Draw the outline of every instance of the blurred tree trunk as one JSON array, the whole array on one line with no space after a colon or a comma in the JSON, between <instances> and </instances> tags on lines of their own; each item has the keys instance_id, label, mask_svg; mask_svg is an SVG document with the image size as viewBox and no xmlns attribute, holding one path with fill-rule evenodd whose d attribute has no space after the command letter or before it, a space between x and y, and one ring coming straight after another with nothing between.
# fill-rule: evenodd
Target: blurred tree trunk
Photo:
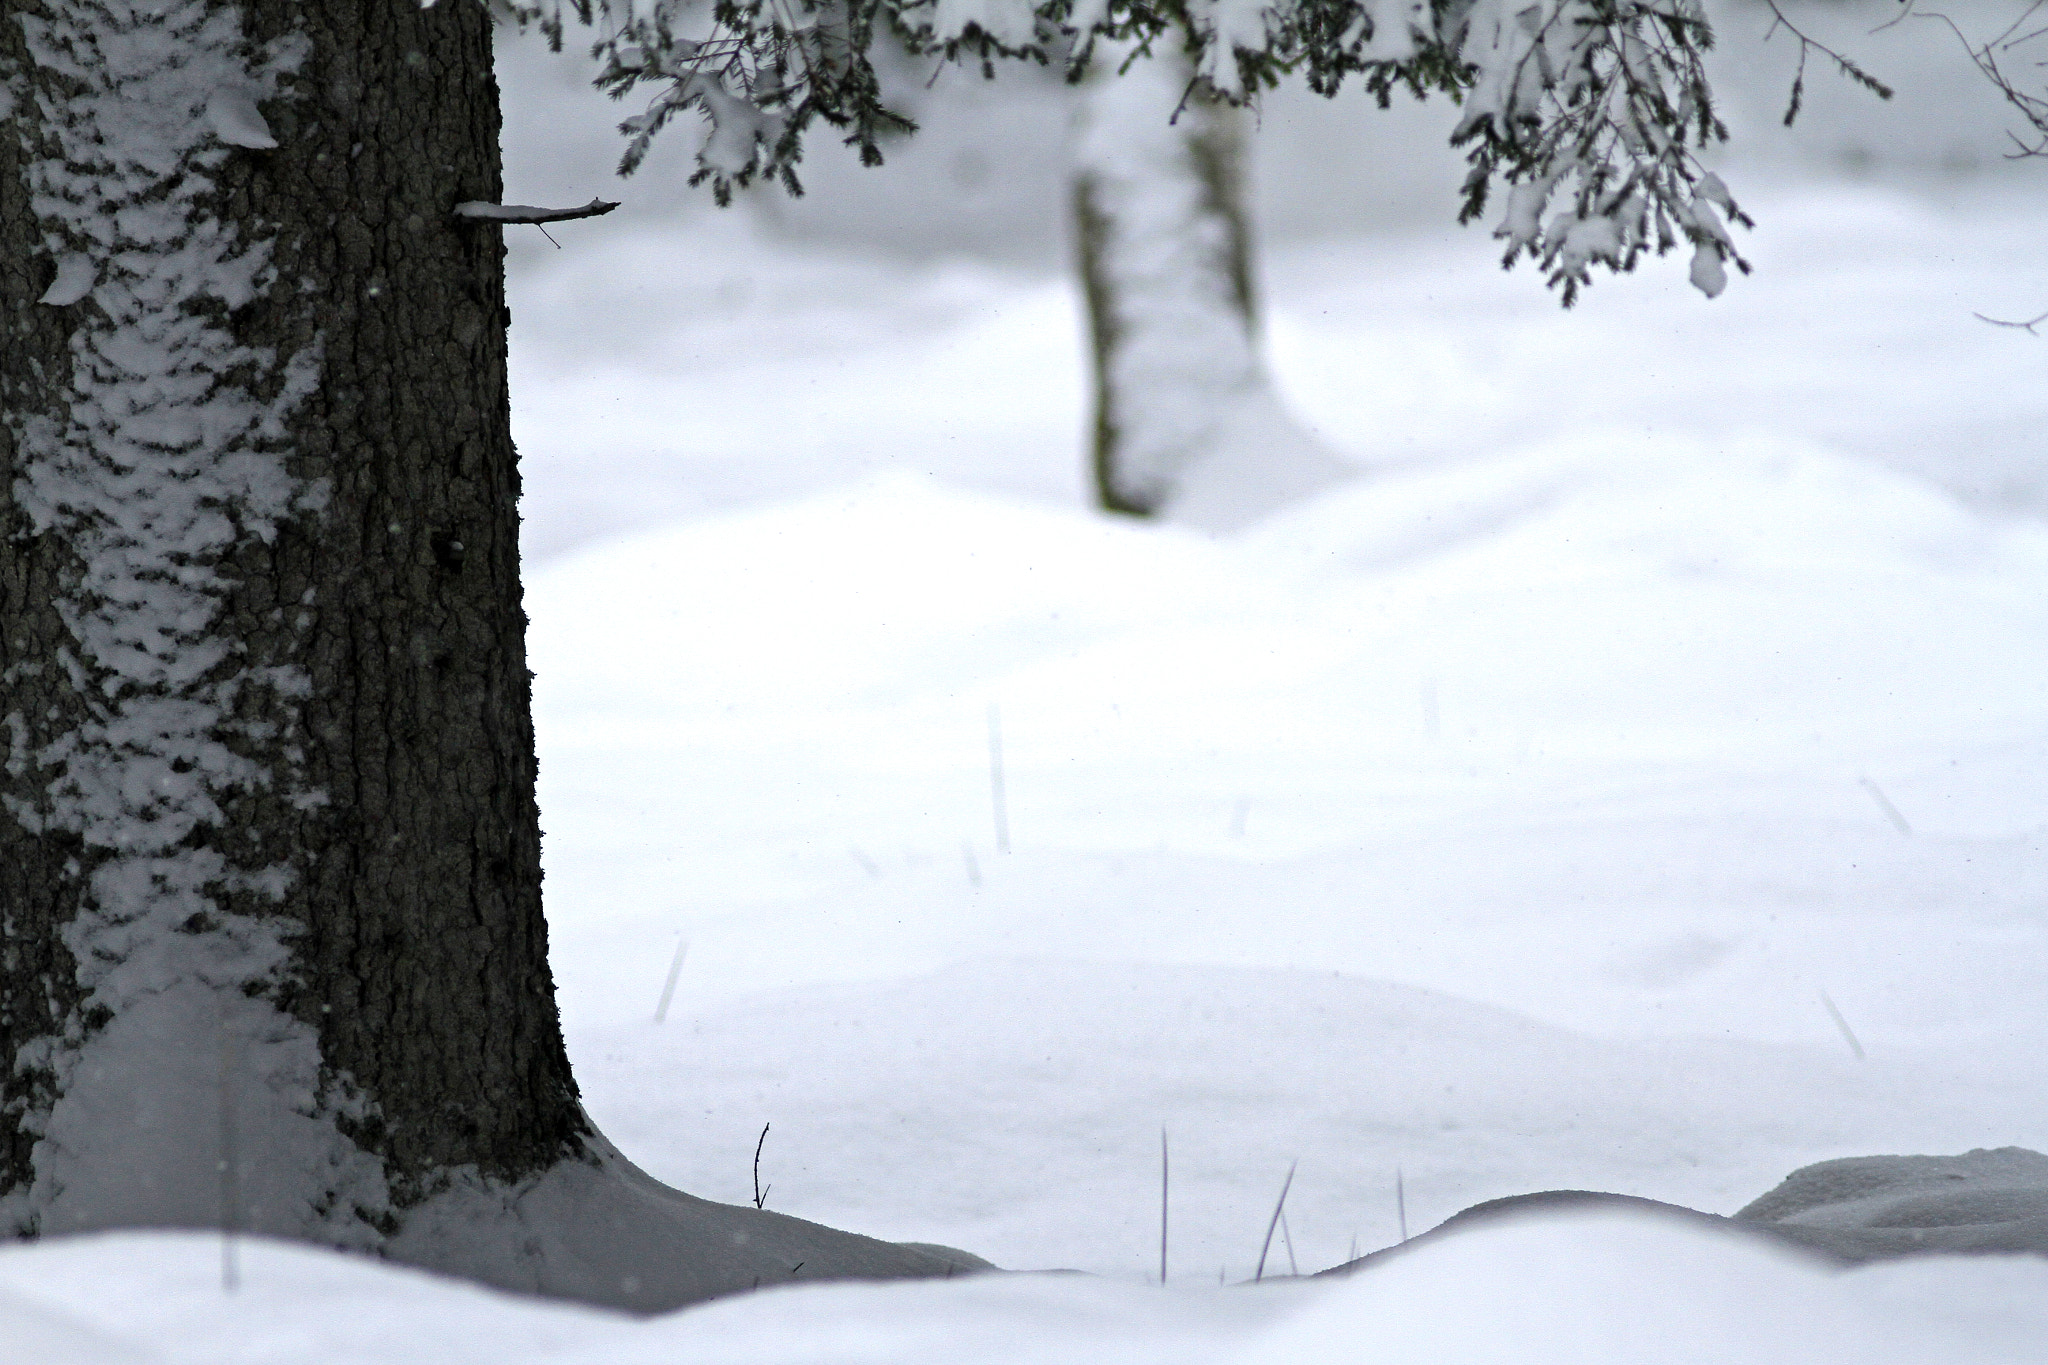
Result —
<instances>
[{"instance_id":1,"label":"blurred tree trunk","mask_svg":"<svg viewBox=\"0 0 2048 1365\"><path fill-rule=\"evenodd\" d=\"M1259 326L1247 205L1245 113L1201 92L1183 55L1162 50L1117 74L1129 51L1105 47L1083 87L1075 141L1073 192L1078 259L1090 322L1095 404L1093 471L1099 503L1111 511L1172 519L1212 530L1233 530L1354 472L1284 412L1259 353Z\"/></svg>"}]
</instances>

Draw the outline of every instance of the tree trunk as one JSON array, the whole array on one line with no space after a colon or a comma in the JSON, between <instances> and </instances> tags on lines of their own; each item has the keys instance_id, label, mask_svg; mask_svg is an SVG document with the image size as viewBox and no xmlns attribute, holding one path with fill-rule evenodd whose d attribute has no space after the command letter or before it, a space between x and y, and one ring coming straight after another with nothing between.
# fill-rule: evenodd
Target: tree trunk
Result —
<instances>
[{"instance_id":1,"label":"tree trunk","mask_svg":"<svg viewBox=\"0 0 2048 1365\"><path fill-rule=\"evenodd\" d=\"M517 470L509 429L500 228L456 222L454 204L500 197L497 103L485 6L393 0L10 0L0 33L0 799L0 1226L24 1236L122 1226L222 1226L367 1250L517 1286L652 1309L790 1275L943 1273L944 1260L661 1189L612 1152L583 1117L557 1023L541 907L534 755L517 556Z\"/></svg>"},{"instance_id":2,"label":"tree trunk","mask_svg":"<svg viewBox=\"0 0 2048 1365\"><path fill-rule=\"evenodd\" d=\"M1162 49L1117 74L1129 50L1106 46L1084 86L1075 145L1074 199L1078 258L1090 322L1095 388L1094 471L1099 504L1110 511L1171 519L1217 531L1235 529L1354 472L1286 415L1260 357L1246 197L1244 113L1192 86L1192 70L1184 55Z\"/></svg>"}]
</instances>

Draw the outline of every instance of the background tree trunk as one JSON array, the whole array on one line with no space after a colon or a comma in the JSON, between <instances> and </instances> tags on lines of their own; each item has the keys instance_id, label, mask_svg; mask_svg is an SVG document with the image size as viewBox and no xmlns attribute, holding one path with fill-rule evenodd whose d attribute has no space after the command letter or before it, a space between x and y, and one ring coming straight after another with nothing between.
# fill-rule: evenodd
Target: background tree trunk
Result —
<instances>
[{"instance_id":1,"label":"background tree trunk","mask_svg":"<svg viewBox=\"0 0 2048 1365\"><path fill-rule=\"evenodd\" d=\"M1074 199L1077 251L1090 322L1095 396L1094 473L1099 502L1107 509L1141 516L1160 515L1213 530L1232 530L1354 473L1286 414L1260 358L1251 237L1246 201L1244 113L1195 89L1186 57L1162 48L1118 74L1128 50L1102 49L1083 90L1075 143Z\"/></svg>"},{"instance_id":2,"label":"background tree trunk","mask_svg":"<svg viewBox=\"0 0 2048 1365\"><path fill-rule=\"evenodd\" d=\"M484 5L386 0L14 0L0 19L0 560L0 931L0 1227L24 1235L124 1226L225 1226L369 1249L510 1284L653 1308L783 1278L801 1260L809 1275L942 1273L946 1260L674 1194L635 1172L589 1129L568 1070L547 962L507 389L501 229L455 221L455 203L500 198L490 23Z\"/></svg>"}]
</instances>

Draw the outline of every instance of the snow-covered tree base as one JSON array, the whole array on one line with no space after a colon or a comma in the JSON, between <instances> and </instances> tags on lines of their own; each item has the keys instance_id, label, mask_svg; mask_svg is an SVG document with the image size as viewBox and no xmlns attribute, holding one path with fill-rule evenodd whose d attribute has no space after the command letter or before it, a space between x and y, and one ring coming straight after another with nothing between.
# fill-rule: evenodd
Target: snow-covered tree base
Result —
<instances>
[{"instance_id":1,"label":"snow-covered tree base","mask_svg":"<svg viewBox=\"0 0 2048 1365\"><path fill-rule=\"evenodd\" d=\"M951 1276L991 1268L981 1258L944 1248L895 1244L832 1229L772 1211L710 1202L669 1188L642 1172L601 1138L590 1140L588 1154L565 1160L537 1177L510 1186L458 1172L443 1191L406 1215L399 1231L382 1249L390 1259L504 1288L640 1311L657 1311L756 1288L817 1280L878 1280Z\"/></svg>"}]
</instances>

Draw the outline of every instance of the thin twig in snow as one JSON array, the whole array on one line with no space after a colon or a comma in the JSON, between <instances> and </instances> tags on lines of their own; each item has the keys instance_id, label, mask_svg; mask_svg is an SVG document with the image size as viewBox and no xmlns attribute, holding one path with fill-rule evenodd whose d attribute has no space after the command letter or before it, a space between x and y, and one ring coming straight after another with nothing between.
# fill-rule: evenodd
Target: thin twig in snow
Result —
<instances>
[{"instance_id":1,"label":"thin twig in snow","mask_svg":"<svg viewBox=\"0 0 2048 1365\"><path fill-rule=\"evenodd\" d=\"M1860 783L1873 798L1900 834L1908 836L1912 835L1912 829L1902 814L1873 780L1866 776L1859 779Z\"/></svg>"},{"instance_id":2,"label":"thin twig in snow","mask_svg":"<svg viewBox=\"0 0 2048 1365\"><path fill-rule=\"evenodd\" d=\"M1255 1274L1255 1282L1262 1280L1264 1267L1273 1237L1284 1211L1284 1204L1298 1165L1298 1161L1291 1165L1278 1199L1265 1236Z\"/></svg>"},{"instance_id":3,"label":"thin twig in snow","mask_svg":"<svg viewBox=\"0 0 2048 1365\"><path fill-rule=\"evenodd\" d=\"M1160 1282L1163 1287L1168 1282L1168 1220L1170 1181L1170 1171L1167 1130L1163 1125L1161 1132L1161 1164L1162 1170L1160 1232Z\"/></svg>"},{"instance_id":4,"label":"thin twig in snow","mask_svg":"<svg viewBox=\"0 0 2048 1365\"><path fill-rule=\"evenodd\" d=\"M1824 990L1819 993L1820 1000L1858 1060L1866 1060L1866 1053L1843 1014Z\"/></svg>"},{"instance_id":5,"label":"thin twig in snow","mask_svg":"<svg viewBox=\"0 0 2048 1365\"><path fill-rule=\"evenodd\" d=\"M653 1021L658 1025L664 1023L666 1015L670 1006L687 953L688 940L680 940L673 956L663 989L660 995Z\"/></svg>"},{"instance_id":6,"label":"thin twig in snow","mask_svg":"<svg viewBox=\"0 0 2048 1365\"><path fill-rule=\"evenodd\" d=\"M1402 1169L1397 1166L1396 1178L1397 1214L1400 1238L1404 1244L1408 1239L1408 1231L1405 1206L1405 1187Z\"/></svg>"},{"instance_id":7,"label":"thin twig in snow","mask_svg":"<svg viewBox=\"0 0 2048 1365\"><path fill-rule=\"evenodd\" d=\"M223 1002L220 1009L219 1062L219 1195L222 1238L221 1280L224 1293L233 1293L240 1287L235 1241L239 1221L238 1150L234 1082L237 1063L227 1005Z\"/></svg>"},{"instance_id":8,"label":"thin twig in snow","mask_svg":"<svg viewBox=\"0 0 2048 1365\"><path fill-rule=\"evenodd\" d=\"M754 1201L756 1209L764 1209L766 1196L771 1186L764 1188L760 1181L760 1163L762 1151L771 1124L765 1122L756 1146L753 1163Z\"/></svg>"},{"instance_id":9,"label":"thin twig in snow","mask_svg":"<svg viewBox=\"0 0 2048 1365\"><path fill-rule=\"evenodd\" d=\"M1010 851L1008 821L1007 817L1000 707L998 703L990 702L987 714L991 793L995 832L996 852L1007 855Z\"/></svg>"}]
</instances>

